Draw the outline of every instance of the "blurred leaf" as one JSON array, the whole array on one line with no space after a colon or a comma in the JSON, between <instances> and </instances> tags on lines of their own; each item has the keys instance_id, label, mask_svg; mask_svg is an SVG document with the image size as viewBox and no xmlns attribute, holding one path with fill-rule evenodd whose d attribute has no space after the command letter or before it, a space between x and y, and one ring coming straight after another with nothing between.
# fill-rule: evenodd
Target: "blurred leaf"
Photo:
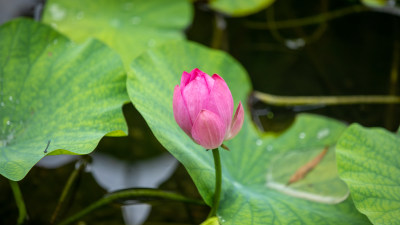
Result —
<instances>
[{"instance_id":1,"label":"blurred leaf","mask_svg":"<svg viewBox=\"0 0 400 225\"><path fill-rule=\"evenodd\" d=\"M355 123L346 130L339 140L337 147L338 168L340 176L349 186L355 204L358 210L366 215L375 224L399 224L400 206L400 140L398 136L383 129L377 128L367 129Z\"/></svg>"},{"instance_id":2,"label":"blurred leaf","mask_svg":"<svg viewBox=\"0 0 400 225\"><path fill-rule=\"evenodd\" d=\"M388 4L388 0L361 0L362 3L367 6L372 7L383 7L387 5Z\"/></svg>"},{"instance_id":3,"label":"blurred leaf","mask_svg":"<svg viewBox=\"0 0 400 225\"><path fill-rule=\"evenodd\" d=\"M280 136L276 137L272 134L260 135L251 122L250 117L246 115L245 122L241 131L236 138L225 143L232 151L221 151L223 174L223 187L220 207L218 213L222 224L288 224L292 223L315 224L368 224L368 219L356 210L350 198L339 204L324 204L291 196L270 188L268 180L273 160L276 156L294 151L300 153L299 158L308 160L313 157L311 152L334 144L345 127L342 123L322 117L309 115L302 115L297 118L293 126ZM186 168L193 179L200 193L207 203L211 205L215 178L211 152L194 143L179 127L174 120L172 109L172 100L174 87L179 83L183 71L189 71L196 67L210 74L216 73L220 75L227 81L237 106L239 100L246 102L247 95L251 90L250 80L244 68L230 56L223 52L209 49L197 44L189 42L177 42L164 45L143 54L134 60L132 64L133 74L128 76L127 86L129 95L134 105L143 116L157 138ZM326 173L321 173L316 169L306 177L311 187L316 182L331 180L323 178ZM292 160L282 161L282 168L291 164Z\"/></svg>"},{"instance_id":4,"label":"blurred leaf","mask_svg":"<svg viewBox=\"0 0 400 225\"><path fill-rule=\"evenodd\" d=\"M105 134L120 136L127 130L122 112L122 105L127 99L125 84L126 77L119 57L110 49L98 41L92 40L78 46L47 26L27 19L19 19L3 25L0 29L0 91L0 121L1 125L0 142L0 173L11 180L20 180L25 176L34 164L47 154L55 154L68 153L85 154L90 153Z\"/></svg>"},{"instance_id":5,"label":"blurred leaf","mask_svg":"<svg viewBox=\"0 0 400 225\"><path fill-rule=\"evenodd\" d=\"M210 1L210 7L217 11L227 14L231 16L239 17L240 16L246 16L257 12L267 7L272 4L275 0L212 0L214 1Z\"/></svg>"},{"instance_id":6,"label":"blurred leaf","mask_svg":"<svg viewBox=\"0 0 400 225\"><path fill-rule=\"evenodd\" d=\"M132 60L140 53L150 47L157 46L167 40L176 40L185 39L182 30L190 24L192 19L192 7L188 0L152 0L148 1L140 0L102 0L98 1L86 0L77 1L63 0L49 0L46 4L43 17L43 21L51 25L77 42L81 42L90 37L95 37L106 43L120 54L127 68Z\"/></svg>"}]
</instances>

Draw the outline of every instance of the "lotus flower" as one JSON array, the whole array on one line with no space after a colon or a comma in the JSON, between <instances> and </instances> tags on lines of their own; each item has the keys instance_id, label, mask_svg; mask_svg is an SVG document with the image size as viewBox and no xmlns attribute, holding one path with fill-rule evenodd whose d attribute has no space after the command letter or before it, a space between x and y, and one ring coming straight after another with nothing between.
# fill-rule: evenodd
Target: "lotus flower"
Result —
<instances>
[{"instance_id":1,"label":"lotus flower","mask_svg":"<svg viewBox=\"0 0 400 225\"><path fill-rule=\"evenodd\" d=\"M174 118L183 131L198 144L207 149L214 149L220 146L224 140L232 139L240 130L242 126L244 118L244 112L242 104L240 102L233 117L233 109L234 105L231 93L225 81L219 75L215 74L211 77L207 74L196 68L189 73L183 72L180 85L175 86L173 98L173 106Z\"/></svg>"}]
</instances>

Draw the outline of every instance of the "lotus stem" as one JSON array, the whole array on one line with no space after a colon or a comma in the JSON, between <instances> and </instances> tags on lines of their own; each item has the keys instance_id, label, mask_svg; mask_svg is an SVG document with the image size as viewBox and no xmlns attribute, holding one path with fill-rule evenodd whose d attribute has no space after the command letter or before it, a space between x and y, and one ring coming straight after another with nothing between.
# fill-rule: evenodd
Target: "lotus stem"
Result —
<instances>
[{"instance_id":1,"label":"lotus stem","mask_svg":"<svg viewBox=\"0 0 400 225\"><path fill-rule=\"evenodd\" d=\"M400 96L382 95L367 95L345 96L280 96L254 91L254 97L265 103L270 105L283 106L313 105L340 105L363 104L400 104Z\"/></svg>"},{"instance_id":2,"label":"lotus stem","mask_svg":"<svg viewBox=\"0 0 400 225\"><path fill-rule=\"evenodd\" d=\"M362 5L353 5L353 6L331 11L317 15L308 17L279 21L275 21L273 25L263 22L247 22L246 24L249 28L256 29L281 29L313 25L349 15L351 14L363 12L370 11L371 9Z\"/></svg>"},{"instance_id":3,"label":"lotus stem","mask_svg":"<svg viewBox=\"0 0 400 225\"><path fill-rule=\"evenodd\" d=\"M398 71L399 67L400 53L399 55L400 48L400 44L398 40L396 38L394 42L393 50L392 63L390 75L389 86L389 95L394 96L398 93L399 72ZM396 117L395 112L395 108L394 104L391 104L387 106L387 107L385 119L385 127L390 130L394 129L395 127L394 128L395 123L394 122ZM399 36L399 32L395 29L394 29L396 34L395 37ZM397 19L394 24L398 25Z\"/></svg>"},{"instance_id":4,"label":"lotus stem","mask_svg":"<svg viewBox=\"0 0 400 225\"><path fill-rule=\"evenodd\" d=\"M74 170L69 177L65 186L62 192L56 207L54 211L50 220L51 225L52 223L53 225L57 218L57 216L58 216L62 206L71 190L71 189L74 183L75 184L81 173L85 167L86 164L82 158L81 160L77 162L80 163L78 167L74 169Z\"/></svg>"},{"instance_id":5,"label":"lotus stem","mask_svg":"<svg viewBox=\"0 0 400 225\"><path fill-rule=\"evenodd\" d=\"M224 34L226 27L226 23L225 18L221 15L216 13L214 17L213 28L213 34L210 47L216 49L221 49L222 47L223 40Z\"/></svg>"},{"instance_id":6,"label":"lotus stem","mask_svg":"<svg viewBox=\"0 0 400 225\"><path fill-rule=\"evenodd\" d=\"M208 216L208 218L215 217L219 206L221 191L222 176L221 163L220 156L218 148L216 148L212 150L213 154L215 169L215 175L216 179L215 186L215 190L214 194L212 207L210 212Z\"/></svg>"},{"instance_id":7,"label":"lotus stem","mask_svg":"<svg viewBox=\"0 0 400 225\"><path fill-rule=\"evenodd\" d=\"M73 215L60 223L59 225L64 225L69 224L77 220L98 208L99 208L112 202L118 200L122 200L128 198L158 198L168 200L178 201L188 203L203 205L204 203L203 201L194 199L188 198L179 194L174 193L155 189L138 188L134 189L123 190L111 193L105 196L99 200L93 203L79 212Z\"/></svg>"},{"instance_id":8,"label":"lotus stem","mask_svg":"<svg viewBox=\"0 0 400 225\"><path fill-rule=\"evenodd\" d=\"M10 179L10 185L14 196L16 201L17 206L19 211L19 215L17 220L17 224L19 225L24 223L24 222L28 217L26 208L21 191L17 182L15 181L11 181Z\"/></svg>"}]
</instances>

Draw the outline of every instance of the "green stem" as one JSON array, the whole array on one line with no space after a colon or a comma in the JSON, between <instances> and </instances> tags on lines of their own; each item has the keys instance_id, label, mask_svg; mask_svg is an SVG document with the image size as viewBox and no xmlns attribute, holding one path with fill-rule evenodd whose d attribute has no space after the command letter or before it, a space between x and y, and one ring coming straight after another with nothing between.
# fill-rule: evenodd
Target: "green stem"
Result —
<instances>
[{"instance_id":1,"label":"green stem","mask_svg":"<svg viewBox=\"0 0 400 225\"><path fill-rule=\"evenodd\" d=\"M134 189L124 190L116 192L111 193L105 196L99 200L93 203L79 212L73 215L60 223L59 225L69 224L77 220L96 209L108 204L112 202L117 200L121 200L129 198L155 198L169 200L177 201L195 204L203 205L205 203L201 200L191 199L186 197L179 194L174 193L160 190L152 189L141 189L137 188L139 189Z\"/></svg>"},{"instance_id":2,"label":"green stem","mask_svg":"<svg viewBox=\"0 0 400 225\"><path fill-rule=\"evenodd\" d=\"M362 104L400 104L400 96L392 96L388 95L384 96L367 95L349 96L280 96L254 91L254 97L265 103L270 105L283 106L309 105L339 105Z\"/></svg>"},{"instance_id":3,"label":"green stem","mask_svg":"<svg viewBox=\"0 0 400 225\"><path fill-rule=\"evenodd\" d=\"M389 94L392 96L396 96L399 79L399 74L398 69L399 71L400 50L400 44L398 40L399 33L397 29L398 25L399 24L397 20L394 21L395 26L394 30L395 34L395 37L393 49L392 63L390 75L389 86ZM394 123L396 115L395 114L395 107L393 104L389 105L388 106L386 112L385 123L385 127L390 130L394 129L395 124Z\"/></svg>"},{"instance_id":4,"label":"green stem","mask_svg":"<svg viewBox=\"0 0 400 225\"><path fill-rule=\"evenodd\" d=\"M283 38L276 27L276 22L274 18L275 18L274 8L275 7L271 6L266 10L266 18L267 22L266 22L268 27L271 34L274 39L282 43L286 42L285 41L285 38Z\"/></svg>"},{"instance_id":5,"label":"green stem","mask_svg":"<svg viewBox=\"0 0 400 225\"><path fill-rule=\"evenodd\" d=\"M216 180L215 185L215 189L212 207L210 212L208 216L208 218L213 217L215 217L219 206L221 190L222 177L221 164L220 156L218 148L216 148L212 150L214 159L215 171Z\"/></svg>"},{"instance_id":6,"label":"green stem","mask_svg":"<svg viewBox=\"0 0 400 225\"><path fill-rule=\"evenodd\" d=\"M276 25L277 22L275 21L274 8L275 7L271 6L266 10L266 23L271 34L276 40L282 43L286 42L287 38L283 37L279 31L277 26ZM299 26L297 30L299 30L301 34L302 35L298 35L308 44L309 44L319 39L325 31L327 27L327 25L325 22L321 22L316 30L309 36L304 35Z\"/></svg>"},{"instance_id":7,"label":"green stem","mask_svg":"<svg viewBox=\"0 0 400 225\"><path fill-rule=\"evenodd\" d=\"M10 179L10 185L14 195L19 212L19 214L17 222L18 225L23 224L23 223L28 217L27 212L23 198L21 191L17 182L15 181L11 181Z\"/></svg>"},{"instance_id":8,"label":"green stem","mask_svg":"<svg viewBox=\"0 0 400 225\"><path fill-rule=\"evenodd\" d=\"M67 182L62 192L56 207L55 210L52 215L50 222L52 224L55 222L62 206L66 199L70 191L73 184L75 184L78 177L85 167L85 163L82 159L79 166L79 167L75 169L74 170L69 177Z\"/></svg>"},{"instance_id":9,"label":"green stem","mask_svg":"<svg viewBox=\"0 0 400 225\"><path fill-rule=\"evenodd\" d=\"M217 49L221 49L223 40L224 32L226 28L226 23L223 16L219 14L215 14L214 18L212 42L211 43L211 48Z\"/></svg>"},{"instance_id":10,"label":"green stem","mask_svg":"<svg viewBox=\"0 0 400 225\"><path fill-rule=\"evenodd\" d=\"M303 18L295 19L280 21L275 21L273 25L263 22L247 22L246 24L249 28L256 29L269 29L273 28L276 29L280 29L296 27L312 25L317 24L338 18L355 13L369 11L370 9L362 5L355 5L349 7L331 11L314 16L307 17Z\"/></svg>"}]
</instances>

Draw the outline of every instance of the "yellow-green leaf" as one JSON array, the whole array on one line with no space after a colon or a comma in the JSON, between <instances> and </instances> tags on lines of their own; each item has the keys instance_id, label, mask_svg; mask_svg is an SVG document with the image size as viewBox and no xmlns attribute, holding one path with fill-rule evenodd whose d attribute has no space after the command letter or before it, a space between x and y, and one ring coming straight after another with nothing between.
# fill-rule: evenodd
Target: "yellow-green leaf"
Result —
<instances>
[{"instance_id":1,"label":"yellow-green leaf","mask_svg":"<svg viewBox=\"0 0 400 225\"><path fill-rule=\"evenodd\" d=\"M146 49L157 46L168 40L179 40L184 39L183 29L189 25L192 19L192 7L188 0L99 0L96 1L88 0L73 1L68 0L47 0L43 17L43 22L50 24L56 29L65 34L73 40L78 42L82 42L91 37L95 37L107 44L120 54L124 62L127 67L136 56Z\"/></svg>"}]
</instances>

